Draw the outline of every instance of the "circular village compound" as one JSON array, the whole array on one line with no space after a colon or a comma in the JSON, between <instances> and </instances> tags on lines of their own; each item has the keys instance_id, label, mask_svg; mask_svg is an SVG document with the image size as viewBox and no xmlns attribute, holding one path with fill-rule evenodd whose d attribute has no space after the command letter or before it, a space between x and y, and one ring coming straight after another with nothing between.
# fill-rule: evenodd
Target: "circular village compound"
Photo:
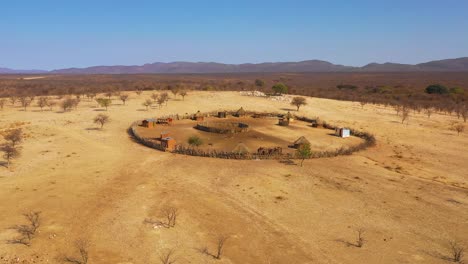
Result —
<instances>
[{"instance_id":1,"label":"circular village compound","mask_svg":"<svg viewBox=\"0 0 468 264\"><path fill-rule=\"evenodd\" d=\"M375 144L375 138L368 133L341 127L332 126L322 121L318 118L310 118L293 115L289 112L285 114L249 112L241 108L236 111L223 111L207 113L198 112L193 114L177 115L146 119L136 122L131 126L130 131L135 140L149 147L168 152L197 156L232 159L292 159L297 158L297 150L303 145L309 145L311 152L310 158L330 157L351 154L356 151L362 150Z\"/></svg>"}]
</instances>

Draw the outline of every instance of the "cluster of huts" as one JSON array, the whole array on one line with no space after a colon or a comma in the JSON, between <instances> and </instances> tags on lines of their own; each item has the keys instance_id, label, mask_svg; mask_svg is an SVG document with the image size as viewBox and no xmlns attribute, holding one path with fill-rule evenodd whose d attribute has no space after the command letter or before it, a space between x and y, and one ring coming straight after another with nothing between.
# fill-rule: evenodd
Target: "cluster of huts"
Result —
<instances>
[{"instance_id":1,"label":"cluster of huts","mask_svg":"<svg viewBox=\"0 0 468 264\"><path fill-rule=\"evenodd\" d=\"M163 118L151 118L143 120L142 119L141 126L149 128L153 128L159 125L172 125L174 118L165 117ZM159 140L162 148L168 151L174 151L177 146L176 140L170 136L169 132L162 132L157 140ZM266 147L261 147L257 149L257 154L262 155L282 155L282 147L274 147L270 148ZM290 122L293 121L293 116L289 111L286 115L279 116L278 125L283 126L289 126ZM297 149L304 145L310 145L310 141L303 136L301 136L289 146ZM339 137L345 138L351 135L350 129L342 127L337 127L334 134ZM188 118L198 122L203 122L205 119L205 115L198 110L195 114L191 115L186 114L184 118ZM239 143L233 151L235 153L247 153L251 151L243 143ZM243 117L247 115L247 113L242 106L239 110L231 114L237 117ZM317 118L310 121L312 127L322 127L321 119ZM271 117L271 114L264 113L254 113L253 118L262 118ZM218 118L228 118L228 111L220 111L216 113ZM176 119L179 119L178 114Z\"/></svg>"}]
</instances>

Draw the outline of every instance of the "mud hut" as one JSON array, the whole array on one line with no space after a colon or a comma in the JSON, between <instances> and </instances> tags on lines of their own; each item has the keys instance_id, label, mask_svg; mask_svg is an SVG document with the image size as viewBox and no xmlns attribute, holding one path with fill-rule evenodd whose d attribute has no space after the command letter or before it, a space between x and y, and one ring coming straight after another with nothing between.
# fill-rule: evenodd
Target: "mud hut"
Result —
<instances>
[{"instance_id":1,"label":"mud hut","mask_svg":"<svg viewBox=\"0 0 468 264\"><path fill-rule=\"evenodd\" d=\"M161 139L161 146L167 151L171 151L175 150L176 146L176 140L170 137L166 137Z\"/></svg>"},{"instance_id":2,"label":"mud hut","mask_svg":"<svg viewBox=\"0 0 468 264\"><path fill-rule=\"evenodd\" d=\"M242 106L235 114L236 117L244 117L246 114L246 112L243 108Z\"/></svg>"},{"instance_id":3,"label":"mud hut","mask_svg":"<svg viewBox=\"0 0 468 264\"><path fill-rule=\"evenodd\" d=\"M335 135L339 137L345 138L350 136L350 129L346 128L337 127L336 129L335 127Z\"/></svg>"},{"instance_id":4,"label":"mud hut","mask_svg":"<svg viewBox=\"0 0 468 264\"><path fill-rule=\"evenodd\" d=\"M218 118L226 118L227 116L227 112L225 111L221 111L219 112L218 113Z\"/></svg>"},{"instance_id":5,"label":"mud hut","mask_svg":"<svg viewBox=\"0 0 468 264\"><path fill-rule=\"evenodd\" d=\"M304 145L310 145L310 142L303 136L302 136L296 140L293 144L292 147L297 149L298 148L299 148Z\"/></svg>"},{"instance_id":6,"label":"mud hut","mask_svg":"<svg viewBox=\"0 0 468 264\"><path fill-rule=\"evenodd\" d=\"M199 122L205 121L204 120L204 116L200 111L199 109L196 114L195 112L193 119Z\"/></svg>"},{"instance_id":7,"label":"mud hut","mask_svg":"<svg viewBox=\"0 0 468 264\"><path fill-rule=\"evenodd\" d=\"M233 153L240 154L248 154L250 151L248 147L243 143L239 143L232 151Z\"/></svg>"},{"instance_id":8,"label":"mud hut","mask_svg":"<svg viewBox=\"0 0 468 264\"><path fill-rule=\"evenodd\" d=\"M155 127L156 123L156 120L154 119L146 119L142 121L141 126L149 128L151 128Z\"/></svg>"},{"instance_id":9,"label":"mud hut","mask_svg":"<svg viewBox=\"0 0 468 264\"><path fill-rule=\"evenodd\" d=\"M289 126L289 124L290 120L288 118L282 117L283 118L279 118L278 125L281 126Z\"/></svg>"}]
</instances>

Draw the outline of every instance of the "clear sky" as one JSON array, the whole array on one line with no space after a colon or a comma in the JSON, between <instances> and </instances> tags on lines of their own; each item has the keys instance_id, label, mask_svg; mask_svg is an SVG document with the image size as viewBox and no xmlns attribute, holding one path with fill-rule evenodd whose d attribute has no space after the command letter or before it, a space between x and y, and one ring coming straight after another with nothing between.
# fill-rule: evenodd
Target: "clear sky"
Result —
<instances>
[{"instance_id":1,"label":"clear sky","mask_svg":"<svg viewBox=\"0 0 468 264\"><path fill-rule=\"evenodd\" d=\"M319 59L346 65L361 66L370 62L386 62L417 63L432 60L468 56L468 0L317 0L248 1L241 0L185 1L89 0L40 0L2 0L0 4L0 66L19 69L48 69L102 65L132 65L156 62L185 61L209 61L229 63L280 61L297 61L311 59Z\"/></svg>"}]
</instances>

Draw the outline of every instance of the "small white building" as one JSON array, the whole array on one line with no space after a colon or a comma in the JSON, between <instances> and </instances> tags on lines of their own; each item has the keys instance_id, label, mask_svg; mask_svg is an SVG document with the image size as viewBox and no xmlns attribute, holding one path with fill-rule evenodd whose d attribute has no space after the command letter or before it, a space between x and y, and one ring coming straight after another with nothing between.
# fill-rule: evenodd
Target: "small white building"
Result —
<instances>
[{"instance_id":1,"label":"small white building","mask_svg":"<svg viewBox=\"0 0 468 264\"><path fill-rule=\"evenodd\" d=\"M335 127L335 135L340 137L345 138L350 136L350 129L346 128L341 128L337 127L336 129Z\"/></svg>"}]
</instances>

